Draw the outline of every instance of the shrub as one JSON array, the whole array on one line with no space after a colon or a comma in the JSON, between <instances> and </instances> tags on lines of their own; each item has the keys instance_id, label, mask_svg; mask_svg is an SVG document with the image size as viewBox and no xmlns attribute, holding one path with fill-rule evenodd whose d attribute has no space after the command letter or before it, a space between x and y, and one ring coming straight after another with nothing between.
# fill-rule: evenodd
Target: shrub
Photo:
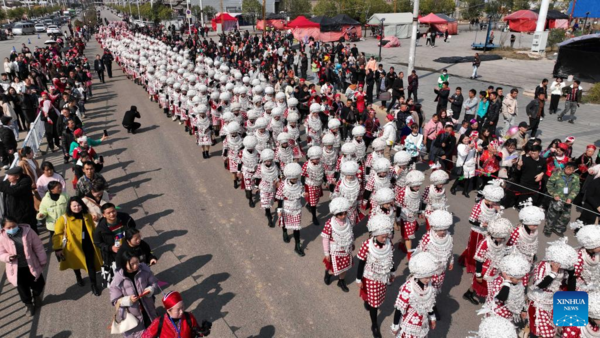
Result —
<instances>
[{"instance_id":1,"label":"shrub","mask_svg":"<svg viewBox=\"0 0 600 338\"><path fill-rule=\"evenodd\" d=\"M596 83L588 90L583 92L586 94L583 98L585 103L591 103L600 104L600 83Z\"/></svg>"}]
</instances>

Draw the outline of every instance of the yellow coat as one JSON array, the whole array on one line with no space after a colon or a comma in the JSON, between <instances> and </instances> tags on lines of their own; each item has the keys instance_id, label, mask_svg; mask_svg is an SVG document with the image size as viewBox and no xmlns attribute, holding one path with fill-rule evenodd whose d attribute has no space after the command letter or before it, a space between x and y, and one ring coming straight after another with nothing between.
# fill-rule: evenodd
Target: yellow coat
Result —
<instances>
[{"instance_id":1,"label":"yellow coat","mask_svg":"<svg viewBox=\"0 0 600 338\"><path fill-rule=\"evenodd\" d=\"M83 269L88 271L82 246L82 221L65 214L57 219L55 225L55 232L53 238L53 250L62 250L62 241L64 233L68 228L67 235L67 244L63 252L66 259L60 262L60 270L73 269ZM90 214L85 214L83 220L86 224L87 232L94 247L95 255L95 270L99 271L102 265L102 258L100 251L93 243L93 235L95 228L95 224ZM65 218L67 221L67 225L65 228Z\"/></svg>"}]
</instances>

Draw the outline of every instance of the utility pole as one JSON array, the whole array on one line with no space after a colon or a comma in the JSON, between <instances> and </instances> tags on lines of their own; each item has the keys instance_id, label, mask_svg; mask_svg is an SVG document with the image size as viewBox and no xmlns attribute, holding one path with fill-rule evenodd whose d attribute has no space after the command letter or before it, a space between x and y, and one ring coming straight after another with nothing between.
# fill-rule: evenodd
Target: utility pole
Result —
<instances>
[{"instance_id":1,"label":"utility pole","mask_svg":"<svg viewBox=\"0 0 600 338\"><path fill-rule=\"evenodd\" d=\"M542 0L541 5L539 11L538 18L535 31L532 42L531 51L543 54L545 53L546 42L548 36L548 32L545 32L546 20L550 2L550 0Z\"/></svg>"},{"instance_id":2,"label":"utility pole","mask_svg":"<svg viewBox=\"0 0 600 338\"><path fill-rule=\"evenodd\" d=\"M266 15L266 0L263 0L262 11L263 29L263 39L264 39L266 32L266 25L265 21Z\"/></svg>"},{"instance_id":3,"label":"utility pole","mask_svg":"<svg viewBox=\"0 0 600 338\"><path fill-rule=\"evenodd\" d=\"M201 16L201 24L203 28L204 26L204 19L203 4L202 0L199 1Z\"/></svg>"},{"instance_id":4,"label":"utility pole","mask_svg":"<svg viewBox=\"0 0 600 338\"><path fill-rule=\"evenodd\" d=\"M140 8L139 4L139 0L137 0L138 17L138 20L141 20Z\"/></svg>"},{"instance_id":5,"label":"utility pole","mask_svg":"<svg viewBox=\"0 0 600 338\"><path fill-rule=\"evenodd\" d=\"M394 13L397 13L397 0L394 0Z\"/></svg>"},{"instance_id":6,"label":"utility pole","mask_svg":"<svg viewBox=\"0 0 600 338\"><path fill-rule=\"evenodd\" d=\"M571 10L569 14L568 27L569 29L571 26L571 22L573 18L575 8L577 1L578 0L573 0L572 5L572 6Z\"/></svg>"},{"instance_id":7,"label":"utility pole","mask_svg":"<svg viewBox=\"0 0 600 338\"><path fill-rule=\"evenodd\" d=\"M381 62L382 58L381 56L382 48L382 43L384 35L383 33L384 31L384 24L385 18L383 18L382 17L380 26L379 43L379 51L378 62ZM417 1L419 0L414 0Z\"/></svg>"},{"instance_id":8,"label":"utility pole","mask_svg":"<svg viewBox=\"0 0 600 338\"><path fill-rule=\"evenodd\" d=\"M419 2L419 0L414 0L413 5L413 19L412 26L411 43L410 45L409 56L407 74L410 74L415 67L416 47L417 42L418 26Z\"/></svg>"}]
</instances>

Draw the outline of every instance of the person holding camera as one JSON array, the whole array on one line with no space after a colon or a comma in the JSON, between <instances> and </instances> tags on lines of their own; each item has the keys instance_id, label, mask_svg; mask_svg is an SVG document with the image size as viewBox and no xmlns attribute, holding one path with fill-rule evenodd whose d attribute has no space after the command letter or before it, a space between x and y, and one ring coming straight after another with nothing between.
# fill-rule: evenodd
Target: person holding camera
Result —
<instances>
[{"instance_id":1,"label":"person holding camera","mask_svg":"<svg viewBox=\"0 0 600 338\"><path fill-rule=\"evenodd\" d=\"M182 338L205 337L209 336L212 325L213 324L205 320L199 325L193 314L184 311L185 306L182 298L179 292L171 291L164 295L162 302L167 313L160 317L155 319L150 326L142 333L142 338Z\"/></svg>"}]
</instances>

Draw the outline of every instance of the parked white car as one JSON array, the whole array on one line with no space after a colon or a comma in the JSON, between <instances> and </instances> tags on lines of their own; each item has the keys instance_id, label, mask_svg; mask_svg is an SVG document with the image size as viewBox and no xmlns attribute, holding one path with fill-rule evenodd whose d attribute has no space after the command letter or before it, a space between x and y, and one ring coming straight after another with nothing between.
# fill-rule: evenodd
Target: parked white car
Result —
<instances>
[{"instance_id":1,"label":"parked white car","mask_svg":"<svg viewBox=\"0 0 600 338\"><path fill-rule=\"evenodd\" d=\"M40 23L36 24L35 25L35 31L38 33L47 31L46 30L46 26L44 24Z\"/></svg>"},{"instance_id":2,"label":"parked white car","mask_svg":"<svg viewBox=\"0 0 600 338\"><path fill-rule=\"evenodd\" d=\"M61 32L59 28L55 25L51 25L49 26L48 26L46 31L48 35L49 34L60 34Z\"/></svg>"}]
</instances>

